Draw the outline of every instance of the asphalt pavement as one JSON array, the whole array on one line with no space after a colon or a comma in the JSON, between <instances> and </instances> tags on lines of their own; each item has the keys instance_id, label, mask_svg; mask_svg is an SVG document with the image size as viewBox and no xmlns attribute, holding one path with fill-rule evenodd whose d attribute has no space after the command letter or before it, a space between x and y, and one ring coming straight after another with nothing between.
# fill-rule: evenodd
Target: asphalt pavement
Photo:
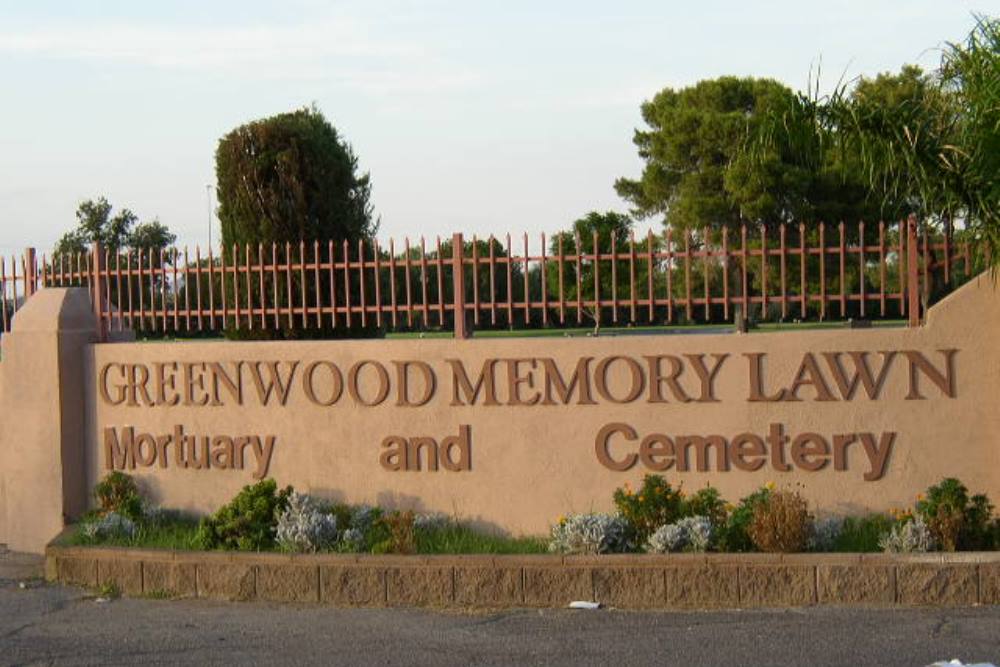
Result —
<instances>
[{"instance_id":1,"label":"asphalt pavement","mask_svg":"<svg viewBox=\"0 0 1000 667\"><path fill-rule=\"evenodd\" d=\"M99 602L92 591L46 584L26 569L16 570L0 568L0 665L241 664L408 665L753 665L925 665L942 660L1000 663L1000 607L879 610L823 608L705 612L653 612L546 610L518 610L493 613L404 609L340 609L320 606L214 602L202 600L121 599Z\"/></svg>"}]
</instances>

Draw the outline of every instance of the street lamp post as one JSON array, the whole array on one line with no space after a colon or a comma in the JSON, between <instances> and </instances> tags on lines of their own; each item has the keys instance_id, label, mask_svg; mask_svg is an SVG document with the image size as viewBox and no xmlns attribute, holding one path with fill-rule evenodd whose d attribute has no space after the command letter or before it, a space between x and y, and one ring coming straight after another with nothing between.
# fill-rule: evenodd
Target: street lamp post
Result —
<instances>
[{"instance_id":1,"label":"street lamp post","mask_svg":"<svg viewBox=\"0 0 1000 667\"><path fill-rule=\"evenodd\" d=\"M211 198L211 184L206 184L206 198L208 222L208 241L209 249L212 249L212 221Z\"/></svg>"}]
</instances>

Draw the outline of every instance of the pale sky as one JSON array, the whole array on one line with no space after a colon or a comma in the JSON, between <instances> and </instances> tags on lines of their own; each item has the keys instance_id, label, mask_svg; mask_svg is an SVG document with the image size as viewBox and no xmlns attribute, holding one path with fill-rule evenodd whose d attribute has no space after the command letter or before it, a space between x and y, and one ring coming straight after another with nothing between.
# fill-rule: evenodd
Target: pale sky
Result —
<instances>
[{"instance_id":1,"label":"pale sky","mask_svg":"<svg viewBox=\"0 0 1000 667\"><path fill-rule=\"evenodd\" d=\"M214 153L219 137L243 122L315 103L353 147L373 181L373 204L382 221L379 237L556 231L590 210L628 210L612 189L617 176L637 177L643 167L630 138L640 124L639 105L660 90L726 74L777 78L795 89L806 88L811 68L821 63L823 82L897 69L907 61L934 67L943 41L963 39L973 25L972 13L997 13L997 1L931 0L717 1L608 1L432 0L175 2L2 0L0 14L0 252L11 254L30 244L45 252L73 223L79 201L104 195L117 207L129 207L144 221L158 216L187 245L208 242L207 184L214 184Z\"/></svg>"}]
</instances>

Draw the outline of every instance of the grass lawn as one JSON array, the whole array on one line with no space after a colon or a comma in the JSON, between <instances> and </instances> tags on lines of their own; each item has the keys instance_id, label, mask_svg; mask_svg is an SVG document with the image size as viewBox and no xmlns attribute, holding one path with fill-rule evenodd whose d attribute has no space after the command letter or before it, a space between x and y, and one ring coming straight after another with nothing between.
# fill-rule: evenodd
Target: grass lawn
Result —
<instances>
[{"instance_id":1,"label":"grass lawn","mask_svg":"<svg viewBox=\"0 0 1000 667\"><path fill-rule=\"evenodd\" d=\"M613 326L603 327L599 330L598 337L607 337L633 335L727 334L737 331L731 322L710 324L680 324L656 326ZM593 327L572 327L568 328L507 329L485 329L472 332L474 338L593 337ZM748 331L753 334L790 331L850 329L850 323L846 321L775 322L767 321L758 323ZM215 337L203 336L190 337L167 335L160 337L145 337L140 330L135 338L137 342L159 343L170 342L227 342L221 331ZM385 332L385 339L394 340L427 339L443 339L454 338L451 330ZM870 322L872 328L897 328L906 326L906 320L874 320Z\"/></svg>"},{"instance_id":2,"label":"grass lawn","mask_svg":"<svg viewBox=\"0 0 1000 667\"><path fill-rule=\"evenodd\" d=\"M416 537L417 553L422 554L525 554L548 553L547 540L540 537L509 537L478 531L461 524L451 524L446 527L418 532Z\"/></svg>"},{"instance_id":3,"label":"grass lawn","mask_svg":"<svg viewBox=\"0 0 1000 667\"><path fill-rule=\"evenodd\" d=\"M845 518L832 550L838 552L880 552L879 539L892 529L894 522L888 515L874 513L863 516Z\"/></svg>"},{"instance_id":4,"label":"grass lawn","mask_svg":"<svg viewBox=\"0 0 1000 667\"><path fill-rule=\"evenodd\" d=\"M197 518L177 517L152 524L140 525L132 538L122 536L91 538L76 529L63 536L61 544L68 546L86 545L95 546L113 546L181 550L196 550L195 540L198 524Z\"/></svg>"},{"instance_id":5,"label":"grass lawn","mask_svg":"<svg viewBox=\"0 0 1000 667\"><path fill-rule=\"evenodd\" d=\"M418 554L534 554L547 552L547 540L541 537L512 537L484 532L461 523L451 523L445 526L416 531L415 542ZM178 550L198 550L196 539L198 520L187 517L176 517L153 524L140 526L134 536L91 538L76 529L63 536L60 543L64 546L114 546L140 548Z\"/></svg>"},{"instance_id":6,"label":"grass lawn","mask_svg":"<svg viewBox=\"0 0 1000 667\"><path fill-rule=\"evenodd\" d=\"M735 325L726 323L718 324L695 324L629 327L601 327L598 337L633 335L708 334L722 334L735 332ZM473 333L473 338L544 337L585 337L593 335L593 327L573 328L527 329L509 330L480 330ZM851 326L846 321L809 321L807 322L763 322L748 330L751 334L784 331L847 329ZM453 332L436 330L423 332L390 332L386 334L386 339L445 338L453 338ZM871 322L872 328L892 328L906 326L906 320L881 320Z\"/></svg>"},{"instance_id":7,"label":"grass lawn","mask_svg":"<svg viewBox=\"0 0 1000 667\"><path fill-rule=\"evenodd\" d=\"M540 536L513 537L475 529L468 524L453 521L444 525L415 530L414 541L417 554L537 554L548 553L548 539ZM62 546L110 546L187 551L198 551L196 539L198 520L191 517L175 516L156 523L140 526L133 537L113 537L91 538L82 533L79 529L71 531L59 539ZM880 552L879 539L893 526L893 520L887 515L874 513L863 516L846 518L831 548L835 552Z\"/></svg>"}]
</instances>

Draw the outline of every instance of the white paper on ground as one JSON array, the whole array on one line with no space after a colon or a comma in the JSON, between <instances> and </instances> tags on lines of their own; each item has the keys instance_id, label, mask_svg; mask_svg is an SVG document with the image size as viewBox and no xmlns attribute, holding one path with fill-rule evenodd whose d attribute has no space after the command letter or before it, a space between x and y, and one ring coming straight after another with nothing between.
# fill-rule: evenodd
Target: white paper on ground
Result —
<instances>
[{"instance_id":1,"label":"white paper on ground","mask_svg":"<svg viewBox=\"0 0 1000 667\"><path fill-rule=\"evenodd\" d=\"M569 608L576 609L580 609L595 610L600 608L600 603L596 602L586 601L573 601L569 603Z\"/></svg>"}]
</instances>

